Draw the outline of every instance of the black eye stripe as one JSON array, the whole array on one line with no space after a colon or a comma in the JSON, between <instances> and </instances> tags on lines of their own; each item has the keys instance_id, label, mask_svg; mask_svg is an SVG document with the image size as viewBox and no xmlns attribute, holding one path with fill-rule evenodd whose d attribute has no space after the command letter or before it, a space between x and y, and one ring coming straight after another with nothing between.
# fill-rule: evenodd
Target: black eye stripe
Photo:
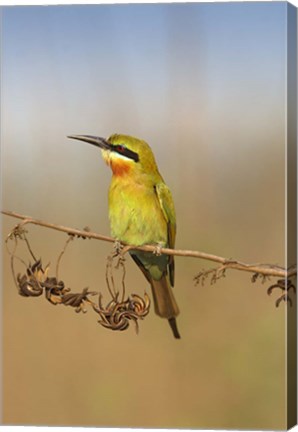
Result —
<instances>
[{"instance_id":1,"label":"black eye stripe","mask_svg":"<svg viewBox=\"0 0 298 432\"><path fill-rule=\"evenodd\" d=\"M123 145L119 144L121 145L118 145L114 146L114 150L118 153L127 157L137 162L139 161L139 157L137 153L127 148Z\"/></svg>"}]
</instances>

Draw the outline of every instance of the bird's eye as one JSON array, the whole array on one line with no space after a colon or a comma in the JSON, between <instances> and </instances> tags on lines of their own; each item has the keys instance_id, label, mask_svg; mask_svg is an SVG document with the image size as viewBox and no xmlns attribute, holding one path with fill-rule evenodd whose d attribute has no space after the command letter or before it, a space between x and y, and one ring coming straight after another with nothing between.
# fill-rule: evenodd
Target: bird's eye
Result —
<instances>
[{"instance_id":1,"label":"bird's eye","mask_svg":"<svg viewBox=\"0 0 298 432\"><path fill-rule=\"evenodd\" d=\"M125 146L120 144L120 145L117 146L117 150L121 153L123 153L125 150Z\"/></svg>"}]
</instances>

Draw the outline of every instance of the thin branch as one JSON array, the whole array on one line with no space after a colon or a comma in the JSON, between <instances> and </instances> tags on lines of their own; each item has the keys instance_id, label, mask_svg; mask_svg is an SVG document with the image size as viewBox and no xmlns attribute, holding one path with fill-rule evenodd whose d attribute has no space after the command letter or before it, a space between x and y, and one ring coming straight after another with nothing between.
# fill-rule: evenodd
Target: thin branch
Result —
<instances>
[{"instance_id":1,"label":"thin branch","mask_svg":"<svg viewBox=\"0 0 298 432\"><path fill-rule=\"evenodd\" d=\"M247 264L236 260L230 259L207 253L198 251L163 248L158 248L158 253L169 255L189 257L197 258L222 264L226 268L233 269L270 276L284 278L288 278L296 275L297 271L296 267L292 267L290 271L288 271L279 266L274 265L257 263L258 264ZM23 226L26 224L32 224L52 229L72 235L78 236L84 238L91 238L108 242L114 243L117 241L113 238L108 236L101 235L97 233L85 230L80 230L39 220L37 219L10 211L2 211L3 214L8 216L17 218L23 221L19 224ZM124 254L130 250L137 250L157 253L157 247L153 245L149 245L137 246L129 245L125 244L121 254Z\"/></svg>"}]
</instances>

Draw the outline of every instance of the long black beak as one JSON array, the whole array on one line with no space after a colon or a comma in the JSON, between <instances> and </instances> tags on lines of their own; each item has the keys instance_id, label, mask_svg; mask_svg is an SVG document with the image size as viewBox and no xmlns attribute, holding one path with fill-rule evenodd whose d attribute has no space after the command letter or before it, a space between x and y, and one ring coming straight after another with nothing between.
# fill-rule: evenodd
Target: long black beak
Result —
<instances>
[{"instance_id":1,"label":"long black beak","mask_svg":"<svg viewBox=\"0 0 298 432\"><path fill-rule=\"evenodd\" d=\"M68 138L74 139L86 142L96 146L102 149L111 149L111 144L103 138L99 137L92 136L88 135L69 135Z\"/></svg>"}]
</instances>

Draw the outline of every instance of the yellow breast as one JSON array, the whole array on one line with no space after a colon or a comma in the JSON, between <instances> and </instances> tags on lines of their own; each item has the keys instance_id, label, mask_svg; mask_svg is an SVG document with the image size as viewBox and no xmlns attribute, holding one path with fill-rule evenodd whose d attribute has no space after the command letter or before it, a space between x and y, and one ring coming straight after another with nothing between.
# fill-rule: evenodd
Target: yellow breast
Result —
<instances>
[{"instance_id":1,"label":"yellow breast","mask_svg":"<svg viewBox=\"0 0 298 432\"><path fill-rule=\"evenodd\" d=\"M159 243L166 246L168 242L167 229L167 224L160 206L159 201L154 189L154 185L135 181L127 176L123 177L113 176L109 192L109 216L112 236L123 242L134 245L151 244Z\"/></svg>"}]
</instances>

